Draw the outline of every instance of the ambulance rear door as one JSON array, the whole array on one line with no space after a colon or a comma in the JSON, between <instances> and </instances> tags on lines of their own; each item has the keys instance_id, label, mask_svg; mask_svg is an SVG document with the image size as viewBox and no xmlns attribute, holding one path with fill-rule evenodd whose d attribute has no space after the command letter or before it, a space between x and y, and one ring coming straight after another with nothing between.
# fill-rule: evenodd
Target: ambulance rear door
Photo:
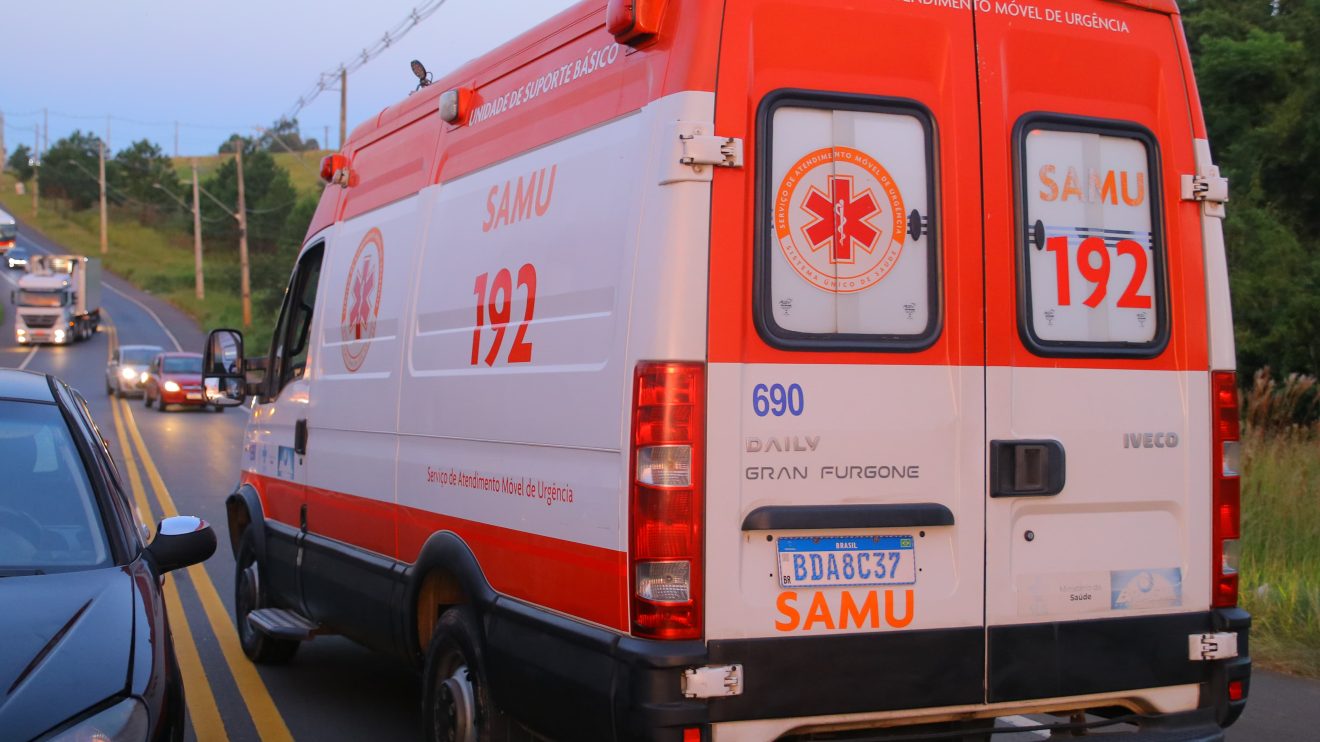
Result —
<instances>
[{"instance_id":1,"label":"ambulance rear door","mask_svg":"<svg viewBox=\"0 0 1320 742\"><path fill-rule=\"evenodd\" d=\"M1189 104L1180 53L1178 17L1129 3L1083 0L1067 4L977 3L976 20L984 144L987 338L987 583L988 701L997 702L1181 685L1165 701L1195 705L1198 668L1187 659L1186 635L1198 632L1209 604L1209 414L1204 275L1197 206L1180 200L1180 174L1195 172Z\"/></svg>"},{"instance_id":2,"label":"ambulance rear door","mask_svg":"<svg viewBox=\"0 0 1320 742\"><path fill-rule=\"evenodd\" d=\"M716 135L744 139L746 166L715 172L711 244L704 632L713 658L744 664L746 694L717 701L730 714L797 716L978 703L983 699L983 306L974 43L971 10L951 4L801 0L760 4L738 0L727 4L716 96Z\"/></svg>"}]
</instances>

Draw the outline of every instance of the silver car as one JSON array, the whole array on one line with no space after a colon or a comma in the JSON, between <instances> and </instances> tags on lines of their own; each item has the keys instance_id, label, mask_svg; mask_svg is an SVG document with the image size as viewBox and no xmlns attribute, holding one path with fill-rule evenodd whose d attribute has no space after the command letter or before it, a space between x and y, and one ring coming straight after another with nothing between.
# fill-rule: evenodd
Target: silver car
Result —
<instances>
[{"instance_id":1,"label":"silver car","mask_svg":"<svg viewBox=\"0 0 1320 742\"><path fill-rule=\"evenodd\" d=\"M113 354L106 367L106 391L108 395L114 394L121 398L132 395L136 396L142 394L141 377L156 356L164 351L162 347L153 345L121 345Z\"/></svg>"}]
</instances>

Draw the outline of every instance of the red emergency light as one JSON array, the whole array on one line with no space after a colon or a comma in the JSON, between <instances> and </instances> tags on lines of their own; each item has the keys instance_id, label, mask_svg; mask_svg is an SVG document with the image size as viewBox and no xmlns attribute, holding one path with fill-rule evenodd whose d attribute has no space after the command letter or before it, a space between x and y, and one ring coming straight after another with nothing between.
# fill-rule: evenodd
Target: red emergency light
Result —
<instances>
[{"instance_id":1,"label":"red emergency light","mask_svg":"<svg viewBox=\"0 0 1320 742\"><path fill-rule=\"evenodd\" d=\"M610 0L606 10L606 28L615 38L617 42L634 46L638 46L649 41L659 33L667 0Z\"/></svg>"},{"instance_id":2,"label":"red emergency light","mask_svg":"<svg viewBox=\"0 0 1320 742\"><path fill-rule=\"evenodd\" d=\"M348 159L342 154L336 153L327 156L322 159L320 171L320 177L323 182L328 184L334 182L336 174L348 167Z\"/></svg>"}]
</instances>

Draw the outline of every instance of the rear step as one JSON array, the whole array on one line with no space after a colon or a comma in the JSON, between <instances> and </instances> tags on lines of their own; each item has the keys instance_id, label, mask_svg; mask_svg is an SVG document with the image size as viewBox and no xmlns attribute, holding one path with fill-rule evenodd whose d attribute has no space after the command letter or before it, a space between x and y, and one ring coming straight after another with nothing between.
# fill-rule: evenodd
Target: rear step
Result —
<instances>
[{"instance_id":1,"label":"rear step","mask_svg":"<svg viewBox=\"0 0 1320 742\"><path fill-rule=\"evenodd\" d=\"M291 610L280 608L264 608L251 611L247 617L250 626L260 632L276 639L308 641L323 632L320 625Z\"/></svg>"}]
</instances>

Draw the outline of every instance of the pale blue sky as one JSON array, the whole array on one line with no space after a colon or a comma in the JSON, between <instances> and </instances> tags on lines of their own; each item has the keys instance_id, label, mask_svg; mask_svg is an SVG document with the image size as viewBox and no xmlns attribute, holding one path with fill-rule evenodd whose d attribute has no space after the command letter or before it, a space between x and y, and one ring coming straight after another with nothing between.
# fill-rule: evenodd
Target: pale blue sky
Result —
<instances>
[{"instance_id":1,"label":"pale blue sky","mask_svg":"<svg viewBox=\"0 0 1320 742\"><path fill-rule=\"evenodd\" d=\"M41 108L49 109L49 138L52 142L78 128L105 135L107 113L113 115L109 143L116 150L139 138L150 138L171 154L175 120L181 121L180 154L211 154L230 132L268 124L286 112L315 84L320 73L336 67L379 39L424 0L223 0L203 4L186 0L6 0L0 6L0 111L5 114L5 145L10 150L21 142L32 146L33 125L42 123ZM447 0L441 8L397 43L349 77L348 129L406 95L416 85L407 63L416 57L438 76L569 6L575 0ZM324 93L298 116L305 136L323 140L326 125L330 127L330 144L338 145L338 91Z\"/></svg>"}]
</instances>

